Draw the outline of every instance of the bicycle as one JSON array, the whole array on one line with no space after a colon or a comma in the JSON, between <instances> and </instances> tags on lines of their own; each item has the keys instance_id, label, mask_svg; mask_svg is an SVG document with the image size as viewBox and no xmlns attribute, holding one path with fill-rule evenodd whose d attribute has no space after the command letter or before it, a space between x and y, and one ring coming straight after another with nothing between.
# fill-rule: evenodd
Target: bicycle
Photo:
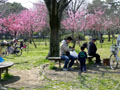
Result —
<instances>
[{"instance_id":1,"label":"bicycle","mask_svg":"<svg viewBox=\"0 0 120 90\"><path fill-rule=\"evenodd\" d=\"M15 54L17 56L21 56L22 55L22 51L21 47L16 45L14 47L12 44L8 43L6 45L5 51L3 51L3 56L7 56L11 54Z\"/></svg>"},{"instance_id":2,"label":"bicycle","mask_svg":"<svg viewBox=\"0 0 120 90\"><path fill-rule=\"evenodd\" d=\"M114 44L112 44L111 49L112 54L110 56L110 67L111 69L115 69L118 68L120 57L119 59L118 53L119 55L120 46L118 46Z\"/></svg>"}]
</instances>

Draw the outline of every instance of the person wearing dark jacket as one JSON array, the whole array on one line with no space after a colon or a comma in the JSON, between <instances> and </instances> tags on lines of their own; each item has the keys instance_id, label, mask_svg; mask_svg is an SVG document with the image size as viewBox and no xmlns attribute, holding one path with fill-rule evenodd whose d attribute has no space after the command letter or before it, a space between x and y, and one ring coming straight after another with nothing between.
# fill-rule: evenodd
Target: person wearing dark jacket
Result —
<instances>
[{"instance_id":1,"label":"person wearing dark jacket","mask_svg":"<svg viewBox=\"0 0 120 90\"><path fill-rule=\"evenodd\" d=\"M86 72L86 63L87 55L85 51L84 52L85 47L82 46L81 49L81 53L80 51L78 55L78 59L80 62L80 71L82 72Z\"/></svg>"},{"instance_id":2,"label":"person wearing dark jacket","mask_svg":"<svg viewBox=\"0 0 120 90\"><path fill-rule=\"evenodd\" d=\"M83 47L88 49L88 43L86 42L82 44L82 48Z\"/></svg>"},{"instance_id":3,"label":"person wearing dark jacket","mask_svg":"<svg viewBox=\"0 0 120 90\"><path fill-rule=\"evenodd\" d=\"M93 41L89 42L88 51L88 55L95 57L96 57L96 64L101 64L101 62L100 55L95 52L97 52L97 48L95 44L96 40L97 39L93 39L91 40Z\"/></svg>"}]
</instances>

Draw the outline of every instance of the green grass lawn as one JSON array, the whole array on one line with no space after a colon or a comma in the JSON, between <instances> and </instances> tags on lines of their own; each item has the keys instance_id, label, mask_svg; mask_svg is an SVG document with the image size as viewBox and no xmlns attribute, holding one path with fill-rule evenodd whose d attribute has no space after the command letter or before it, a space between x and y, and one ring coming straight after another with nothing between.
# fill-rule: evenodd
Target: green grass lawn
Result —
<instances>
[{"instance_id":1,"label":"green grass lawn","mask_svg":"<svg viewBox=\"0 0 120 90\"><path fill-rule=\"evenodd\" d=\"M40 66L42 64L50 62L44 58L47 56L49 46L48 48L48 46L44 46L44 43L41 42L41 45L40 45L37 43L38 44L37 47L38 48L33 48L35 47L31 44L29 44L29 47L28 52L23 49L23 53L22 56L18 57L13 54L14 55L10 55L5 57L5 61L11 61L15 63L15 66L14 64L13 68L24 69L29 69L36 66Z\"/></svg>"},{"instance_id":2,"label":"green grass lawn","mask_svg":"<svg viewBox=\"0 0 120 90\"><path fill-rule=\"evenodd\" d=\"M90 73L82 74L81 76L77 76L75 80L71 81L64 81L54 80L48 79L46 84L45 84L43 88L35 88L30 90L120 90L120 73L106 73L101 72L99 73ZM43 41L42 43L41 41L40 46L38 42L37 44L37 48L33 48L35 47L32 45L29 46L29 51L28 53L23 50L23 55L19 57L12 55L5 57L6 62L7 61L11 61L15 63L17 63L11 68L22 69L22 70L27 69L31 69L33 67L37 67L43 64L48 63L52 63L44 58L47 56L49 48L49 46L45 46ZM97 42L98 52L100 54L102 59L105 58L109 58L110 54L111 54L110 50L111 42L107 42L107 40L104 41L106 42L102 44L102 48L101 49L101 45L98 40ZM78 44L76 47L76 51L79 52L80 50ZM28 90L30 89L26 89L23 87L22 86L20 90ZM105 68L105 70L109 71L110 69ZM18 90L16 89L10 89L9 87L9 90ZM85 41L80 42L82 43ZM62 76L61 78L63 78Z\"/></svg>"}]
</instances>

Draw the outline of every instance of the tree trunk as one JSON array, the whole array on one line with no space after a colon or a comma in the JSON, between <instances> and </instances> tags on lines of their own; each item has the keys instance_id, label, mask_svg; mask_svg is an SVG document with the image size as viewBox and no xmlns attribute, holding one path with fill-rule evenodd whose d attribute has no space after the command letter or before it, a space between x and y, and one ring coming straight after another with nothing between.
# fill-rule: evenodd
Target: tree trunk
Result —
<instances>
[{"instance_id":1,"label":"tree trunk","mask_svg":"<svg viewBox=\"0 0 120 90\"><path fill-rule=\"evenodd\" d=\"M58 16L59 15L55 15L54 14L50 15L50 48L48 57L58 57L59 55L59 41L60 37L59 34L60 24L60 20Z\"/></svg>"},{"instance_id":2,"label":"tree trunk","mask_svg":"<svg viewBox=\"0 0 120 90\"><path fill-rule=\"evenodd\" d=\"M37 46L33 38L31 39L33 43L35 48L37 48Z\"/></svg>"},{"instance_id":3,"label":"tree trunk","mask_svg":"<svg viewBox=\"0 0 120 90\"><path fill-rule=\"evenodd\" d=\"M110 32L108 32L108 42L110 42L111 41Z\"/></svg>"},{"instance_id":4,"label":"tree trunk","mask_svg":"<svg viewBox=\"0 0 120 90\"><path fill-rule=\"evenodd\" d=\"M115 37L113 31L112 33L112 45L114 43L114 39Z\"/></svg>"},{"instance_id":5,"label":"tree trunk","mask_svg":"<svg viewBox=\"0 0 120 90\"><path fill-rule=\"evenodd\" d=\"M59 30L57 29L53 29L55 30L51 30L50 37L50 47L49 56L51 57L55 57L59 56Z\"/></svg>"},{"instance_id":6,"label":"tree trunk","mask_svg":"<svg viewBox=\"0 0 120 90\"><path fill-rule=\"evenodd\" d=\"M74 30L72 30L72 34L73 42L73 48L75 48L76 42L76 40Z\"/></svg>"},{"instance_id":7,"label":"tree trunk","mask_svg":"<svg viewBox=\"0 0 120 90\"><path fill-rule=\"evenodd\" d=\"M37 48L37 46L32 36L33 36L33 31L30 37L31 42L33 42L35 48Z\"/></svg>"},{"instance_id":8,"label":"tree trunk","mask_svg":"<svg viewBox=\"0 0 120 90\"><path fill-rule=\"evenodd\" d=\"M50 57L48 56L53 57L59 56L59 36L60 38L59 34L60 24L62 16L63 11L68 5L72 0L67 1L69 0L44 0L46 4L47 8L49 12L49 18L50 22L49 20L50 30L50 48L49 53L47 57Z\"/></svg>"},{"instance_id":9,"label":"tree trunk","mask_svg":"<svg viewBox=\"0 0 120 90\"><path fill-rule=\"evenodd\" d=\"M104 34L100 33L100 37L101 49L102 47L103 39L103 35Z\"/></svg>"},{"instance_id":10,"label":"tree trunk","mask_svg":"<svg viewBox=\"0 0 120 90\"><path fill-rule=\"evenodd\" d=\"M45 46L47 46L47 40L45 38Z\"/></svg>"},{"instance_id":11,"label":"tree trunk","mask_svg":"<svg viewBox=\"0 0 120 90\"><path fill-rule=\"evenodd\" d=\"M75 48L76 44L76 40L74 40L73 43L73 48Z\"/></svg>"},{"instance_id":12,"label":"tree trunk","mask_svg":"<svg viewBox=\"0 0 120 90\"><path fill-rule=\"evenodd\" d=\"M72 30L72 38L74 38L74 30Z\"/></svg>"},{"instance_id":13,"label":"tree trunk","mask_svg":"<svg viewBox=\"0 0 120 90\"><path fill-rule=\"evenodd\" d=\"M96 33L94 29L92 32L92 38L96 38Z\"/></svg>"},{"instance_id":14,"label":"tree trunk","mask_svg":"<svg viewBox=\"0 0 120 90\"><path fill-rule=\"evenodd\" d=\"M103 35L104 34L100 33L100 39L103 40Z\"/></svg>"},{"instance_id":15,"label":"tree trunk","mask_svg":"<svg viewBox=\"0 0 120 90\"><path fill-rule=\"evenodd\" d=\"M17 33L15 31L14 36L14 38L17 38Z\"/></svg>"}]
</instances>

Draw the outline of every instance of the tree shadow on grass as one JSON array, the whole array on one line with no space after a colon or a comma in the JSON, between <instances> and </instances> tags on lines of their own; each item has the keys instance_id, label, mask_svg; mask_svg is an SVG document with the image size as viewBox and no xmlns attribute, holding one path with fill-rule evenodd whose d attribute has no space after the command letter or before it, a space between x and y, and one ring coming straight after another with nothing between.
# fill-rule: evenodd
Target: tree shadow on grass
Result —
<instances>
[{"instance_id":1,"label":"tree shadow on grass","mask_svg":"<svg viewBox=\"0 0 120 90\"><path fill-rule=\"evenodd\" d=\"M105 74L120 74L120 68L114 69L116 70L111 70L109 66L99 66L91 65L93 66L88 66L87 69L88 70L87 73L94 74L101 74L102 78Z\"/></svg>"},{"instance_id":2,"label":"tree shadow on grass","mask_svg":"<svg viewBox=\"0 0 120 90\"><path fill-rule=\"evenodd\" d=\"M99 74L100 73L104 76L105 73L111 74L109 73L113 74L111 73L116 74L120 74L120 66L116 69L115 70L111 70L110 67L111 66L102 66L104 65L100 66L96 66L95 64L89 64L91 65L87 64L86 67L87 65L87 73L95 74ZM74 67L73 65L74 71L69 71L72 72L79 72L80 71L80 67L78 65L74 65ZM60 72L64 71L61 69L60 70L57 62L56 64L58 65L53 67L55 68L51 70L54 70ZM64 64L63 61L62 64Z\"/></svg>"},{"instance_id":3,"label":"tree shadow on grass","mask_svg":"<svg viewBox=\"0 0 120 90\"><path fill-rule=\"evenodd\" d=\"M23 62L17 62L14 64L24 64L29 62L27 61Z\"/></svg>"},{"instance_id":4,"label":"tree shadow on grass","mask_svg":"<svg viewBox=\"0 0 120 90\"><path fill-rule=\"evenodd\" d=\"M12 77L6 80L0 80L0 84L3 86L8 84L16 82L20 80L20 77L18 76L12 76Z\"/></svg>"},{"instance_id":5,"label":"tree shadow on grass","mask_svg":"<svg viewBox=\"0 0 120 90\"><path fill-rule=\"evenodd\" d=\"M15 59L12 57L6 57L4 58L11 59Z\"/></svg>"}]
</instances>

